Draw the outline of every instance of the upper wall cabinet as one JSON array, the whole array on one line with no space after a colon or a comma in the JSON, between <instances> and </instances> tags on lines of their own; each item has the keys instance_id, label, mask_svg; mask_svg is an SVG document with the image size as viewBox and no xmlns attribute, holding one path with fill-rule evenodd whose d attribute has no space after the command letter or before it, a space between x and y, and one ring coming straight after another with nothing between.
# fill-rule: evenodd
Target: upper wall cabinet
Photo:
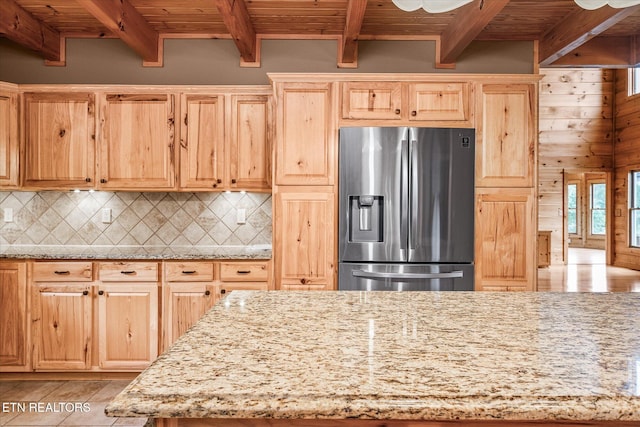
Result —
<instances>
[{"instance_id":1,"label":"upper wall cabinet","mask_svg":"<svg viewBox=\"0 0 640 427\"><path fill-rule=\"evenodd\" d=\"M181 149L180 170L180 188L211 190L225 186L224 178L225 156L225 108L223 95L202 95L188 94L182 96L181 105L182 112L180 145Z\"/></svg>"},{"instance_id":2,"label":"upper wall cabinet","mask_svg":"<svg viewBox=\"0 0 640 427\"><path fill-rule=\"evenodd\" d=\"M90 188L94 187L95 173L95 96L91 93L28 93L24 93L25 143L24 186L32 188Z\"/></svg>"},{"instance_id":3,"label":"upper wall cabinet","mask_svg":"<svg viewBox=\"0 0 640 427\"><path fill-rule=\"evenodd\" d=\"M537 95L534 84L483 84L479 94L478 106L480 119L477 128L476 163L476 187L534 187L535 161Z\"/></svg>"},{"instance_id":4,"label":"upper wall cabinet","mask_svg":"<svg viewBox=\"0 0 640 427\"><path fill-rule=\"evenodd\" d=\"M18 130L18 93L0 89L0 188L14 188L18 186L19 180L18 165L19 153Z\"/></svg>"},{"instance_id":5,"label":"upper wall cabinet","mask_svg":"<svg viewBox=\"0 0 640 427\"><path fill-rule=\"evenodd\" d=\"M176 188L174 129L175 107L174 95L168 94L105 94L102 103L102 139L100 149L100 188L107 190L129 190L133 189L164 190Z\"/></svg>"},{"instance_id":6,"label":"upper wall cabinet","mask_svg":"<svg viewBox=\"0 0 640 427\"><path fill-rule=\"evenodd\" d=\"M332 90L333 83L298 83L284 82L276 84L277 109L276 114L276 166L275 179L277 185L334 185L334 180L337 131L335 126Z\"/></svg>"},{"instance_id":7,"label":"upper wall cabinet","mask_svg":"<svg viewBox=\"0 0 640 427\"><path fill-rule=\"evenodd\" d=\"M270 189L271 179L271 124L272 118L270 97L265 95L233 95L231 99L231 122L229 174L231 188L238 188L254 190Z\"/></svg>"},{"instance_id":8,"label":"upper wall cabinet","mask_svg":"<svg viewBox=\"0 0 640 427\"><path fill-rule=\"evenodd\" d=\"M342 120L361 120L386 121L390 120L410 125L437 125L439 121L448 126L454 126L467 127L472 125L472 117L470 103L470 84L465 82L433 82L427 83L405 82L370 82L346 82L342 84Z\"/></svg>"},{"instance_id":9,"label":"upper wall cabinet","mask_svg":"<svg viewBox=\"0 0 640 427\"><path fill-rule=\"evenodd\" d=\"M271 103L269 95L211 94L183 94L181 102L182 119L181 123L180 156L180 188L192 190L221 190L232 189L255 190L270 190Z\"/></svg>"}]
</instances>

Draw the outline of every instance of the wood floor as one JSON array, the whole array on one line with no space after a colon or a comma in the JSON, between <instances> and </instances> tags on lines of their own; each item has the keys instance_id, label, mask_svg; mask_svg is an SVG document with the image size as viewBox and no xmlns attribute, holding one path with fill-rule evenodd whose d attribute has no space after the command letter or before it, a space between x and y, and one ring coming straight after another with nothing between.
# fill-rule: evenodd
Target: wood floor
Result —
<instances>
[{"instance_id":1,"label":"wood floor","mask_svg":"<svg viewBox=\"0 0 640 427\"><path fill-rule=\"evenodd\" d=\"M105 416L104 411L106 404L128 384L128 380L109 380L107 381L0 381L0 426L80 426L84 427L99 426L143 426L147 422L147 418L113 418Z\"/></svg>"},{"instance_id":2,"label":"wood floor","mask_svg":"<svg viewBox=\"0 0 640 427\"><path fill-rule=\"evenodd\" d=\"M640 292L640 271L610 266L606 265L604 251L590 249L570 248L567 265L555 265L538 269L538 291L577 292Z\"/></svg>"}]
</instances>

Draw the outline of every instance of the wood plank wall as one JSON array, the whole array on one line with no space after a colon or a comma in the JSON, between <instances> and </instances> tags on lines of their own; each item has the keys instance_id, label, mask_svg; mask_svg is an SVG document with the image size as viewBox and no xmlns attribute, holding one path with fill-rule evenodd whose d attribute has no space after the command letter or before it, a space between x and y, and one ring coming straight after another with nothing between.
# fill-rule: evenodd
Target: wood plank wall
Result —
<instances>
[{"instance_id":1,"label":"wood plank wall","mask_svg":"<svg viewBox=\"0 0 640 427\"><path fill-rule=\"evenodd\" d=\"M538 230L551 230L551 264L563 263L564 236L562 211L563 207L563 172L607 172L613 170L613 91L614 71L598 69L566 69L549 68L539 70L543 77L540 83L539 110Z\"/></svg>"},{"instance_id":2,"label":"wood plank wall","mask_svg":"<svg viewBox=\"0 0 640 427\"><path fill-rule=\"evenodd\" d=\"M616 70L615 99L615 122L616 138L615 142L614 205L614 265L640 270L640 249L633 249L628 247L628 176L629 170L640 170L640 95L628 97L628 73L626 69Z\"/></svg>"}]
</instances>

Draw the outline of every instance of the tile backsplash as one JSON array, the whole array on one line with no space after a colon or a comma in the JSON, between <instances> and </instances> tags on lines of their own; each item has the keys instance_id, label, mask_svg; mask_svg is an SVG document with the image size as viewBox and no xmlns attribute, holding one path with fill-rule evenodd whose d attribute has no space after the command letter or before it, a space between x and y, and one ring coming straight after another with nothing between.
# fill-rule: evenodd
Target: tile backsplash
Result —
<instances>
[{"instance_id":1,"label":"tile backsplash","mask_svg":"<svg viewBox=\"0 0 640 427\"><path fill-rule=\"evenodd\" d=\"M0 245L28 245L32 244L55 245L256 245L272 244L272 222L271 195L263 193L211 193L101 192L57 192L49 191L35 192L16 191L12 192L0 192L0 235ZM245 209L247 221L243 224L237 224L237 209ZM111 223L103 223L103 211L110 209ZM5 222L4 213L8 208L13 214L13 221Z\"/></svg>"}]
</instances>

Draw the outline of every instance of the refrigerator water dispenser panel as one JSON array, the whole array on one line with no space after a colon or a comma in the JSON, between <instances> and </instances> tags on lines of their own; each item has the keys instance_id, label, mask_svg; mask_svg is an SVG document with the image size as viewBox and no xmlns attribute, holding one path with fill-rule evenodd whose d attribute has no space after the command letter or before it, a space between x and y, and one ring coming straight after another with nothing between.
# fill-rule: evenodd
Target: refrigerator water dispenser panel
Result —
<instances>
[{"instance_id":1,"label":"refrigerator water dispenser panel","mask_svg":"<svg viewBox=\"0 0 640 427\"><path fill-rule=\"evenodd\" d=\"M349 226L349 240L352 242L381 242L383 237L383 196L368 195L349 196L350 216L351 220Z\"/></svg>"}]
</instances>

